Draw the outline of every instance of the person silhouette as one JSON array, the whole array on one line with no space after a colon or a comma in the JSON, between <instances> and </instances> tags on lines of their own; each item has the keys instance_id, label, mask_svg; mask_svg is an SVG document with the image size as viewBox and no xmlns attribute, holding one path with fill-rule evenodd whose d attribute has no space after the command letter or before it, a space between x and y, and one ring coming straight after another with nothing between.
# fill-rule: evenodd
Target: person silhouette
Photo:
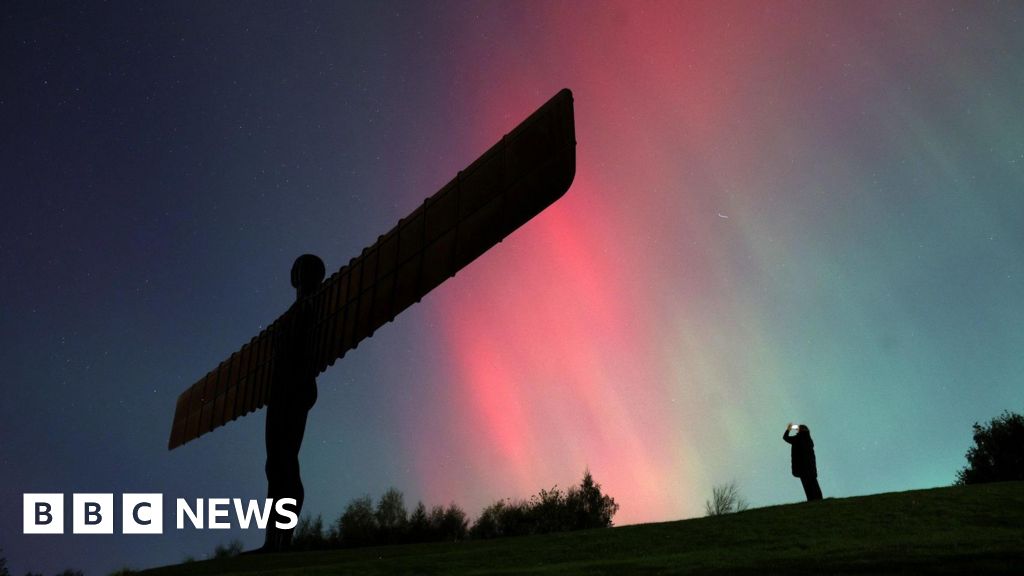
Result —
<instances>
[{"instance_id":1,"label":"person silhouette","mask_svg":"<svg viewBox=\"0 0 1024 576\"><path fill-rule=\"evenodd\" d=\"M268 497L275 502L283 497L296 499L295 514L300 514L304 498L304 489L301 481L298 456L303 438L308 413L317 400L316 371L311 353L314 318L309 296L320 286L325 274L325 266L320 258L311 254L303 254L296 259L291 270L291 284L296 290L296 301L283 317L274 346L274 361L265 427L266 461L265 469L268 485ZM277 522L287 523L287 519L278 514L275 507L267 526L262 552L286 551L290 546L294 529L281 529L276 527Z\"/></svg>"},{"instance_id":2,"label":"person silhouette","mask_svg":"<svg viewBox=\"0 0 1024 576\"><path fill-rule=\"evenodd\" d=\"M810 434L809 428L805 425L796 426L790 422L783 435L783 440L791 445L791 468L793 476L800 478L808 501L822 500L822 493L817 478L816 462L814 450L814 444ZM794 436L789 435L794 429L798 432Z\"/></svg>"}]
</instances>

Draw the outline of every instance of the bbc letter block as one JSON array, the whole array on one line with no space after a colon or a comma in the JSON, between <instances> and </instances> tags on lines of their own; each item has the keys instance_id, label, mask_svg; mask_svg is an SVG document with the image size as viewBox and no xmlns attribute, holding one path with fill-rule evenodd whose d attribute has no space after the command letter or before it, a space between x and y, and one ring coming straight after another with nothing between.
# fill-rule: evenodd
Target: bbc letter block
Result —
<instances>
[{"instance_id":1,"label":"bbc letter block","mask_svg":"<svg viewBox=\"0 0 1024 576\"><path fill-rule=\"evenodd\" d=\"M24 493L23 498L23 534L63 534L64 526L63 503L63 493Z\"/></svg>"},{"instance_id":2,"label":"bbc letter block","mask_svg":"<svg viewBox=\"0 0 1024 576\"><path fill-rule=\"evenodd\" d=\"M163 495L158 493L124 493L122 497L122 534L162 534L163 516Z\"/></svg>"},{"instance_id":3,"label":"bbc letter block","mask_svg":"<svg viewBox=\"0 0 1024 576\"><path fill-rule=\"evenodd\" d=\"M114 517L113 494L75 493L73 497L72 520L74 534L113 534Z\"/></svg>"}]
</instances>

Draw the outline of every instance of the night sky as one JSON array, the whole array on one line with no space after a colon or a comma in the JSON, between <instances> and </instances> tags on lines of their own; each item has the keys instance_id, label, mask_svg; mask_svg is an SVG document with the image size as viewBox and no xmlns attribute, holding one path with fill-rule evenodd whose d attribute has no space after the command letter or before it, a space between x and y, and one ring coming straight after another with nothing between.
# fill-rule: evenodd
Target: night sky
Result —
<instances>
[{"instance_id":1,"label":"night sky","mask_svg":"<svg viewBox=\"0 0 1024 576\"><path fill-rule=\"evenodd\" d=\"M808 424L815 438L820 483L827 498L948 485L965 461L972 423L1024 407L1024 65L1024 4L982 2L715 2L704 3L565 2L369 3L5 3L0 13L0 369L0 545L13 573L81 568L91 575L199 558L236 536L250 548L262 542L262 531L174 531L173 500L179 497L264 497L263 411L169 453L166 445L177 395L285 310L295 297L287 274L297 254L318 253L332 272L386 231L563 86L575 92L578 165L575 182L564 197L322 374L301 457L307 510L333 521L350 499L396 486L409 505L460 503L472 517L494 500L577 483L586 467L621 506L616 525L699 516L713 485L735 480L754 507L803 500L781 433L789 420ZM164 536L23 536L20 510L23 492L100 493L163 492Z\"/></svg>"}]
</instances>

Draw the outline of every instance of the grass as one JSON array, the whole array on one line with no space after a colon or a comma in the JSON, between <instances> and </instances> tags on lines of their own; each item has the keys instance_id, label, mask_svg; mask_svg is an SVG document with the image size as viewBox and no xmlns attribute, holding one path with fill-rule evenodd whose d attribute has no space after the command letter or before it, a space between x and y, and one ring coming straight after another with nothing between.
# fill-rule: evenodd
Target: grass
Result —
<instances>
[{"instance_id":1,"label":"grass","mask_svg":"<svg viewBox=\"0 0 1024 576\"><path fill-rule=\"evenodd\" d=\"M550 535L444 544L427 544L244 557L171 566L142 572L152 576L248 575L366 575L589 574L895 574L1024 573L1024 481L912 491L767 507L724 516Z\"/></svg>"}]
</instances>

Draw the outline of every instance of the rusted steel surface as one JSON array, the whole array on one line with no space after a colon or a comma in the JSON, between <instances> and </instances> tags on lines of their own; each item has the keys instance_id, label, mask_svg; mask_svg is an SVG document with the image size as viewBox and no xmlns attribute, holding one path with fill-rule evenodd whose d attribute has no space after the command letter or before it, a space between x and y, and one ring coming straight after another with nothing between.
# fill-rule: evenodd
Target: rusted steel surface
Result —
<instances>
[{"instance_id":1,"label":"rusted steel surface","mask_svg":"<svg viewBox=\"0 0 1024 576\"><path fill-rule=\"evenodd\" d=\"M572 93L562 90L384 235L324 281L320 289L311 296L315 319L312 357L319 374L363 340L561 197L571 185L575 172L575 137ZM267 404L274 359L274 340L287 312L178 397L168 448L172 449Z\"/></svg>"}]
</instances>

